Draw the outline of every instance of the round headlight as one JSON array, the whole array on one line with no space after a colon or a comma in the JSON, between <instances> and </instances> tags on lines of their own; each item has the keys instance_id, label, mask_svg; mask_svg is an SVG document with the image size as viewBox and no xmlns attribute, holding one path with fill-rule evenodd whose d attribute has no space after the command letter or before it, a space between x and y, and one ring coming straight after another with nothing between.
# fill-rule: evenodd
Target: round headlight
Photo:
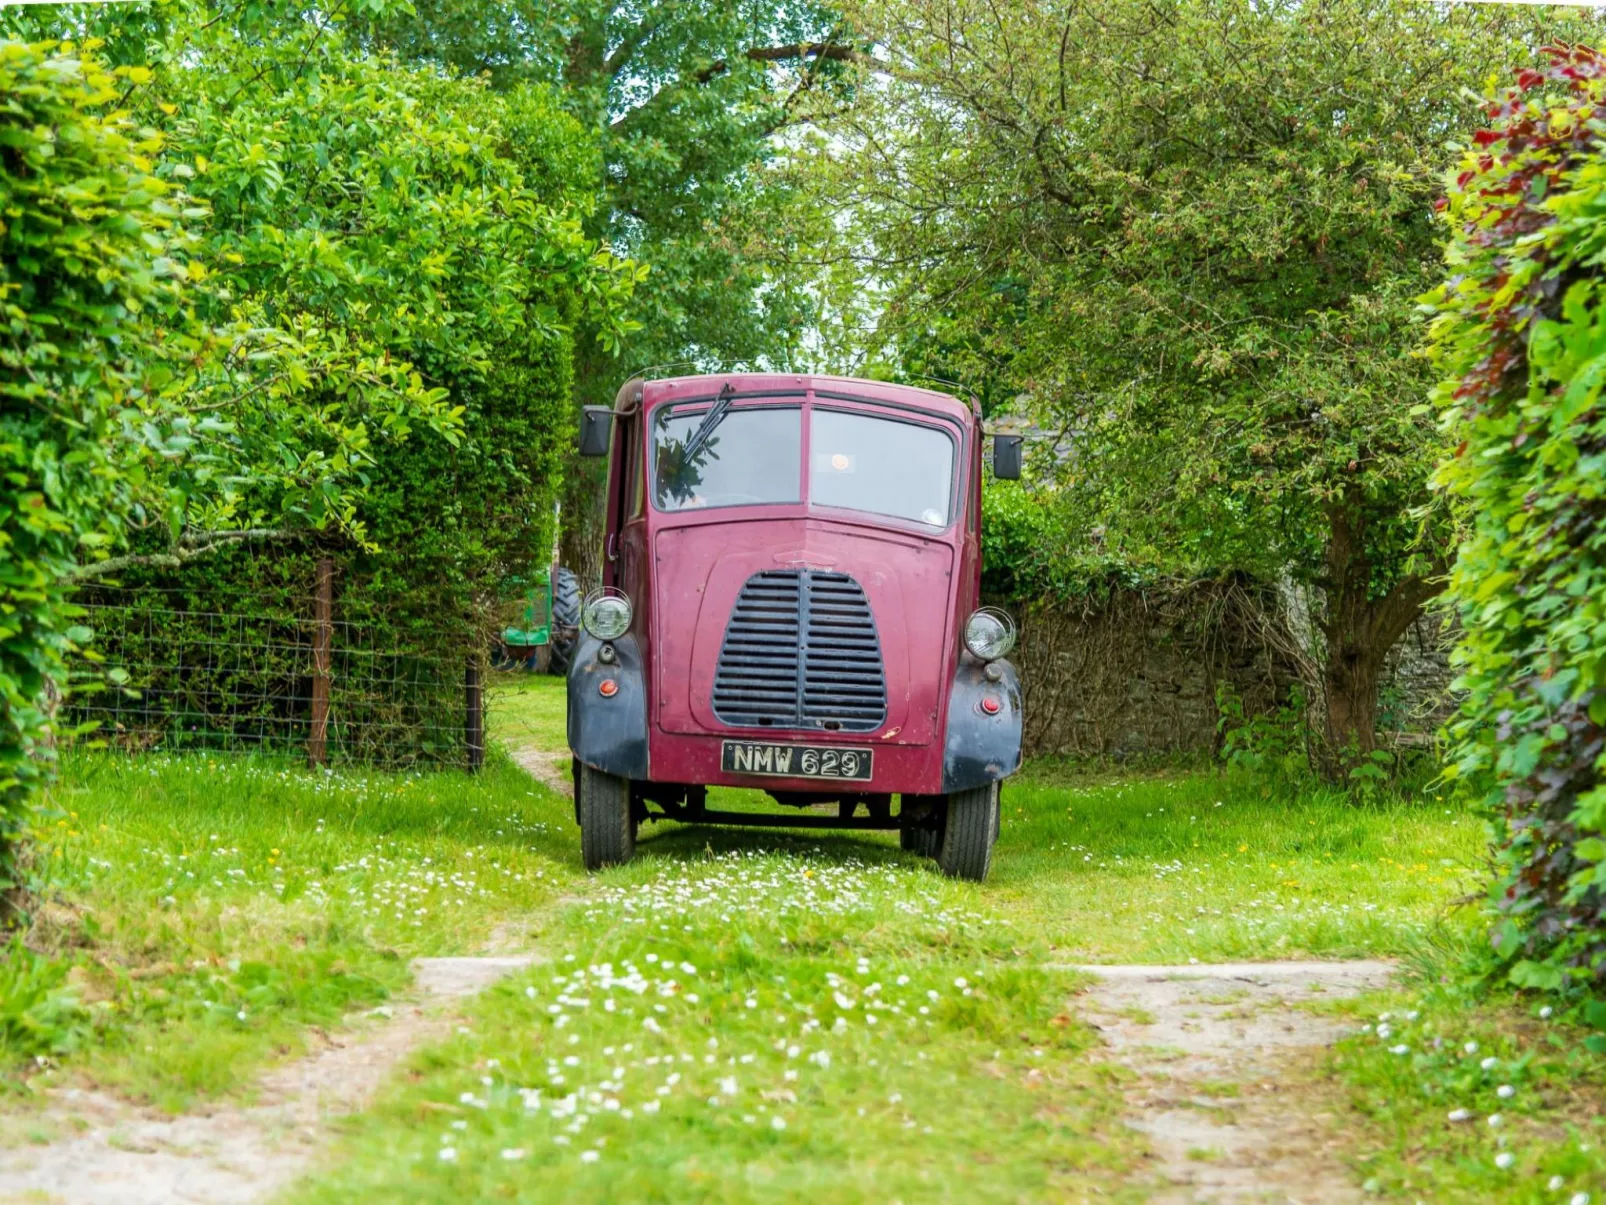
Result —
<instances>
[{"instance_id":1,"label":"round headlight","mask_svg":"<svg viewBox=\"0 0 1606 1205\"><path fill-rule=\"evenodd\" d=\"M983 608L973 613L966 622L963 636L966 647L975 656L984 661L992 661L1006 656L1014 646L1016 635L1014 623L1006 613L993 608Z\"/></svg>"},{"instance_id":2,"label":"round headlight","mask_svg":"<svg viewBox=\"0 0 1606 1205\"><path fill-rule=\"evenodd\" d=\"M630 627L632 612L629 600L621 594L599 592L588 597L582 609L582 623L588 633L601 640L614 640L625 634Z\"/></svg>"}]
</instances>

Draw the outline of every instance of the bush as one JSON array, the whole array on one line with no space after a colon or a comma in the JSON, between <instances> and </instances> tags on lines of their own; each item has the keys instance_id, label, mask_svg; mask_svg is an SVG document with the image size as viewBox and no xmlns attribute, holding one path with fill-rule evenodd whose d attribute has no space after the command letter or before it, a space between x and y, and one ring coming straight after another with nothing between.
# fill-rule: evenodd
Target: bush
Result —
<instances>
[{"instance_id":1,"label":"bush","mask_svg":"<svg viewBox=\"0 0 1606 1205\"><path fill-rule=\"evenodd\" d=\"M0 41L0 574L0 921L15 902L21 878L20 851L38 788L50 770L53 709L71 647L86 638L66 594L63 576L84 553L116 542L132 489L116 446L129 428L141 428L149 401L149 355L160 334L154 323L177 303L181 267L173 218L176 193L150 170L160 139L138 131L119 111L118 98L130 85L130 71L110 69L96 58L92 47Z\"/></svg>"},{"instance_id":2,"label":"bush","mask_svg":"<svg viewBox=\"0 0 1606 1205\"><path fill-rule=\"evenodd\" d=\"M65 1054L75 1049L89 1031L89 1016L68 983L70 964L35 954L18 937L0 949L0 1059Z\"/></svg>"},{"instance_id":3,"label":"bush","mask_svg":"<svg viewBox=\"0 0 1606 1205\"><path fill-rule=\"evenodd\" d=\"M1592 49L1560 46L1547 49L1548 65L1524 73L1488 105L1491 126L1476 135L1447 198L1449 281L1434 294L1433 351L1446 379L1436 394L1455 453L1438 469L1437 484L1465 502L1471 529L1452 572L1451 593L1465 628L1458 655L1467 700L1451 727L1456 774L1472 786L1495 822L1498 873L1489 896L1497 913L1491 942L1513 982L1549 989L1606 981L1606 645L1606 415L1600 392L1606 376L1606 125L1606 61Z\"/></svg>"},{"instance_id":4,"label":"bush","mask_svg":"<svg viewBox=\"0 0 1606 1205\"><path fill-rule=\"evenodd\" d=\"M1051 488L988 479L984 487L982 541L984 595L1019 602L1062 601L1104 597L1114 590L1139 588L1192 577L1192 567L1176 564L1162 568L1111 554L1103 547L1100 530L1087 530L1086 516L1075 511L1072 500Z\"/></svg>"},{"instance_id":5,"label":"bush","mask_svg":"<svg viewBox=\"0 0 1606 1205\"><path fill-rule=\"evenodd\" d=\"M175 105L181 114L162 172L195 171L187 186L213 213L202 229L204 256L219 269L201 296L202 317L221 328L245 313L253 330L318 331L317 346L357 349L364 360L402 366L432 402L426 409L386 396L345 406L341 421L364 432L349 458L363 482L324 507L318 492L328 466L318 426L347 390L341 361L235 423L256 464L274 447L306 449L306 466L234 490L230 518L300 534L257 550L239 546L181 566L137 566L122 572L120 588L89 591L101 655L129 670L140 696L111 713L95 699L82 715L116 721L115 739L218 746L260 734L300 741L309 717L308 623L319 557L337 561L333 753L391 762L461 759L464 658L486 648L485 609L505 574L545 563L553 543L553 504L571 434L573 323L606 321L634 275L580 230L596 168L588 134L538 88L493 94L481 81L448 78L349 50L333 30L316 44L315 71L236 81L244 37L220 25L196 40L189 72L159 71L144 99L153 122ZM299 62L304 51L293 30L257 54ZM166 532L136 536L139 550L161 551ZM247 103L226 106L213 98L239 90Z\"/></svg>"},{"instance_id":6,"label":"bush","mask_svg":"<svg viewBox=\"0 0 1606 1205\"><path fill-rule=\"evenodd\" d=\"M1247 714L1241 697L1230 681L1222 680L1217 683L1216 698L1221 759L1232 768L1258 776L1299 781L1309 777L1310 760L1307 751L1311 736L1307 720L1307 708L1303 691L1297 682L1292 686L1286 702L1260 714Z\"/></svg>"},{"instance_id":7,"label":"bush","mask_svg":"<svg viewBox=\"0 0 1606 1205\"><path fill-rule=\"evenodd\" d=\"M622 307L640 273L585 234L602 173L597 139L539 86L493 91L483 81L412 68L351 45L336 13L249 6L220 18L202 9L177 11L148 37L118 44L151 66L128 69L119 97L140 122L165 133L150 172L190 198L193 234L187 294L203 353L170 368L166 384L168 445L148 461L138 509L99 546L79 549L80 601L95 604L96 649L103 662L132 669L141 696L75 712L83 720L137 718L137 741L194 724L196 742L305 721L310 658L283 634L305 633L319 558L336 558L336 664L347 647L377 651L364 675L336 675L336 732L362 734L362 755L454 757L462 740L463 657L482 650L485 613L505 574L546 562L572 421L574 330L609 349L629 330ZM44 5L19 21L54 30L64 18ZM339 690L363 676L390 684L359 698Z\"/></svg>"}]
</instances>

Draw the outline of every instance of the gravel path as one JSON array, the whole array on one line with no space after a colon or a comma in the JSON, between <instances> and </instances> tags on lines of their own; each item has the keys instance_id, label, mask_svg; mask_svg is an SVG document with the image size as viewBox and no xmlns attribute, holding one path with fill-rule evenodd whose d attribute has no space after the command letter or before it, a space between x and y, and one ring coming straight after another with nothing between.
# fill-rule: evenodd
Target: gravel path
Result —
<instances>
[{"instance_id":1,"label":"gravel path","mask_svg":"<svg viewBox=\"0 0 1606 1205\"><path fill-rule=\"evenodd\" d=\"M265 1074L250 1106L223 1106L209 1113L175 1117L140 1109L105 1094L66 1089L53 1098L43 1120L48 1127L68 1136L56 1141L0 1151L0 1201L69 1202L73 1205L141 1205L162 1202L202 1202L229 1205L266 1199L308 1170L324 1145L329 1119L362 1109L392 1070L414 1049L444 1036L455 1022L451 1002L469 997L535 960L529 955L418 959L414 964L415 996L370 1015L373 1025L331 1039L325 1049Z\"/></svg>"},{"instance_id":2,"label":"gravel path","mask_svg":"<svg viewBox=\"0 0 1606 1205\"><path fill-rule=\"evenodd\" d=\"M1286 963L1171 966L1089 966L1077 968L1099 977L1082 1000L1115 1060L1135 1073L1126 1087L1129 1103L1128 1123L1149 1137L1158 1182L1149 1200L1167 1205L1268 1202L1302 1205L1344 1205L1364 1199L1343 1166L1329 1118L1286 1089L1282 1075L1291 1062L1329 1045L1347 1029L1344 1023L1294 1006L1301 1001L1338 998L1386 986L1397 968L1382 962Z\"/></svg>"},{"instance_id":3,"label":"gravel path","mask_svg":"<svg viewBox=\"0 0 1606 1205\"><path fill-rule=\"evenodd\" d=\"M573 799L573 784L570 764L573 757L567 749L557 753L553 753L527 747L521 747L510 750L514 761L534 778L565 798Z\"/></svg>"}]
</instances>

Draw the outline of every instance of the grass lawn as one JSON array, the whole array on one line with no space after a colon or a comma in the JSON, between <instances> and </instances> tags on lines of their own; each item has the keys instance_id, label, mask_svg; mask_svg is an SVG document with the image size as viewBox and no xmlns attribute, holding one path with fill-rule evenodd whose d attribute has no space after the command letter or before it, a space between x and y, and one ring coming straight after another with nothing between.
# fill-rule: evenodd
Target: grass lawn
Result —
<instances>
[{"instance_id":1,"label":"grass lawn","mask_svg":"<svg viewBox=\"0 0 1606 1205\"><path fill-rule=\"evenodd\" d=\"M560 677L517 672L493 674L487 692L487 730L492 737L511 747L530 747L547 751L566 750L565 681Z\"/></svg>"},{"instance_id":2,"label":"grass lawn","mask_svg":"<svg viewBox=\"0 0 1606 1205\"><path fill-rule=\"evenodd\" d=\"M1213 773L1091 779L1047 765L1031 767L1004 788L1004 822L989 893L992 905L1078 961L1175 963L1303 957L1409 956L1436 934L1463 932L1471 917L1451 913L1448 901L1475 888L1483 847L1482 824L1433 800L1360 808L1337 792L1309 791L1290 798L1249 780Z\"/></svg>"},{"instance_id":3,"label":"grass lawn","mask_svg":"<svg viewBox=\"0 0 1606 1205\"><path fill-rule=\"evenodd\" d=\"M1122 774L1043 762L1029 765L1003 789L1003 822L985 906L1036 937L1062 960L1113 962L1174 962L1301 957L1409 956L1436 939L1460 940L1472 918L1451 912L1450 900L1479 890L1484 845L1482 823L1429 792L1416 801L1359 807L1341 792L1308 790L1296 796L1269 791L1264 783L1211 772ZM563 748L563 683L557 678L510 674L497 684L490 710L490 732L507 743ZM644 826L637 855L680 859L697 850L750 851L774 843L761 831ZM793 839L808 848L911 865L892 834L817 835L799 832ZM734 809L771 805L756 791L714 789L709 806Z\"/></svg>"},{"instance_id":4,"label":"grass lawn","mask_svg":"<svg viewBox=\"0 0 1606 1205\"><path fill-rule=\"evenodd\" d=\"M370 1111L346 1121L330 1167L292 1193L297 1200L606 1197L652 1200L1143 1199L1138 1138L1121 1123L1120 1073L1093 1057L1098 1038L1076 1018L1074 962L1397 956L1424 966L1474 941L1474 918L1448 903L1477 884L1481 827L1439 799L1364 808L1319 792L1287 797L1216 772L1096 774L1040 763L1009 783L993 881L983 886L948 881L885 835L647 827L634 865L586 877L570 804L495 755L483 775L316 774L266 761L70 759L56 800L65 813L43 846L56 891L35 939L34 983L56 974L84 1005L68 1017L77 1041L31 1081L98 1083L178 1110L243 1086L256 1066L299 1050L306 1029L364 1013L407 984L407 958L503 946L535 950L545 961L469 1003L455 1037L421 1053ZM1350 1005L1375 1027L1335 1051L1324 1090L1343 1096L1361 1178L1410 1200L1443 1177L1463 1199L1569 1199L1522 1194L1558 1174L1571 1192L1599 1167L1559 1121L1603 1075L1568 1032L1498 1007L1478 1013L1431 994ZM1395 1084L1412 1062L1376 1036L1375 1013L1396 1008L1435 1018L1440 1038L1477 1025L1514 1060L1513 1149L1527 1177L1501 1180L1486 1132L1449 1121L1430 1068ZM558 680L512 676L494 686L490 731L509 745L561 748L563 693ZM745 792L715 793L722 806L751 804ZM1482 1111L1484 1087L1454 1090Z\"/></svg>"},{"instance_id":5,"label":"grass lawn","mask_svg":"<svg viewBox=\"0 0 1606 1205\"><path fill-rule=\"evenodd\" d=\"M33 1075L34 1088L63 1077L108 1086L175 1111L249 1084L249 1075L263 1060L299 1051L307 1025L330 1026L352 1011L376 1007L410 980L406 962L415 955L473 952L501 925L526 925L575 878L569 833L548 795L499 755L478 779L452 772L416 776L310 772L298 766L255 758L69 756L52 800L62 813L40 846L49 890L29 944L52 957L10 959L10 990L0 992L0 1049L17 1046L30 1025L47 1029L31 1036L55 1046L62 1071ZM84 1007L62 1008L64 993Z\"/></svg>"},{"instance_id":6,"label":"grass lawn","mask_svg":"<svg viewBox=\"0 0 1606 1205\"><path fill-rule=\"evenodd\" d=\"M770 852L728 851L653 858L606 876L586 901L567 908L542 942L550 961L486 994L452 1042L415 1060L417 1076L356 1123L331 1172L308 1181L300 1199L311 1201L484 1199L751 1200L1076 1199L1091 1185L1118 1186L1138 1144L1117 1120L1118 1098L1105 1074L1084 1057L1094 1037L1066 1011L1072 975L1036 969L1024 935L988 912L981 889L948 882L888 855L863 857L770 837Z\"/></svg>"},{"instance_id":7,"label":"grass lawn","mask_svg":"<svg viewBox=\"0 0 1606 1205\"><path fill-rule=\"evenodd\" d=\"M1318 1068L1324 1093L1338 1106L1353 1145L1356 1180L1389 1199L1567 1203L1581 1205L1606 1197L1606 1058L1589 1050L1590 1031L1555 1014L1554 1007L1501 992L1479 993L1452 978L1344 1004L1342 1010L1354 1016L1359 1032L1339 1043Z\"/></svg>"}]
</instances>

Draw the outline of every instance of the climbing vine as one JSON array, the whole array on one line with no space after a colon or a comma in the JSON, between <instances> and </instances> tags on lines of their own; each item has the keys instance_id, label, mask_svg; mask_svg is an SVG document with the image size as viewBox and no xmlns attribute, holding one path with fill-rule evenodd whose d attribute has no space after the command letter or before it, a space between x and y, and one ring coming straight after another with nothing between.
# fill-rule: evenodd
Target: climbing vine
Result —
<instances>
[{"instance_id":1,"label":"climbing vine","mask_svg":"<svg viewBox=\"0 0 1606 1205\"><path fill-rule=\"evenodd\" d=\"M1451 593L1466 631L1459 653L1467 699L1453 727L1456 772L1475 789L1495 822L1499 869L1489 895L1497 916L1491 943L1517 984L1547 990L1606 979L1606 541L1606 250L1606 58L1584 46L1558 45L1488 102L1488 125L1470 140L1443 208L1452 231L1447 281L1434 295L1433 351L1445 378L1436 395L1454 451L1437 472L1438 486L1467 504L1471 529L1452 572Z\"/></svg>"}]
</instances>

